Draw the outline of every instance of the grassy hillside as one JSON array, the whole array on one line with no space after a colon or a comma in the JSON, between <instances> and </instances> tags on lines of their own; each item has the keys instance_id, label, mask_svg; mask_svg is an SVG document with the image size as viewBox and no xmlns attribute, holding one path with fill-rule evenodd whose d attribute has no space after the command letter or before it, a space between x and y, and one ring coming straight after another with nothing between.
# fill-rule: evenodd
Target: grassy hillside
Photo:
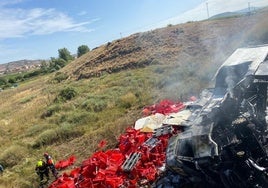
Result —
<instances>
[{"instance_id":1,"label":"grassy hillside","mask_svg":"<svg viewBox=\"0 0 268 188\"><path fill-rule=\"evenodd\" d=\"M37 187L38 177L34 171L35 163L42 155L46 151L52 154L56 160L65 158L73 154L78 157L77 166L94 152L100 140L108 139L108 148L115 147L118 135L124 131L126 127L131 126L141 115L141 111L143 107L157 102L162 99L167 98L175 100L187 100L189 96L198 94L203 88L207 87L217 68L237 47L253 44L268 43L268 28L265 20L268 15L266 9L249 17L242 17L181 24L143 33L135 34L126 38L114 41L99 47L72 62L59 72L29 80L21 84L16 88L0 92L0 138L1 144L0 163L6 168L4 174L0 176L0 187L18 187L22 188Z\"/></svg>"}]
</instances>

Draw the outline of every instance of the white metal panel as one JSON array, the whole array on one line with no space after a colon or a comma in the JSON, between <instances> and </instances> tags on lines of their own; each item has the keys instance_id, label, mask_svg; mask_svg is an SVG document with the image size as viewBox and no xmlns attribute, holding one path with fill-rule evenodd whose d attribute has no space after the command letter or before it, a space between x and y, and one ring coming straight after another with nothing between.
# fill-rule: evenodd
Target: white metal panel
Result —
<instances>
[{"instance_id":1,"label":"white metal panel","mask_svg":"<svg viewBox=\"0 0 268 188\"><path fill-rule=\"evenodd\" d=\"M261 63L265 60L268 54L268 45L264 45L262 46L257 46L245 48L239 48L224 62L220 68L224 67L225 66L231 66L241 64L247 62L252 62L249 67L249 72L253 74L260 64Z\"/></svg>"}]
</instances>

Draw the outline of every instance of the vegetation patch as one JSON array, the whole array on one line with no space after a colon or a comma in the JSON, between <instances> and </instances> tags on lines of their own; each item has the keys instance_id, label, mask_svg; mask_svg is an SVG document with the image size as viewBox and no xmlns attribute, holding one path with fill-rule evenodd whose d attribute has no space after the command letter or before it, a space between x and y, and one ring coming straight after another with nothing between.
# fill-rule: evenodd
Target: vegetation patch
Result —
<instances>
[{"instance_id":1,"label":"vegetation patch","mask_svg":"<svg viewBox=\"0 0 268 188\"><path fill-rule=\"evenodd\" d=\"M74 126L67 124L60 127L53 129L48 129L43 132L40 134L39 134L32 147L34 148L38 148L42 146L45 146L61 142L69 140L83 135L85 131L80 128L75 128Z\"/></svg>"},{"instance_id":2,"label":"vegetation patch","mask_svg":"<svg viewBox=\"0 0 268 188\"><path fill-rule=\"evenodd\" d=\"M49 117L50 117L57 112L61 110L61 108L59 104L54 104L49 107L48 108L41 116L42 119Z\"/></svg>"},{"instance_id":3,"label":"vegetation patch","mask_svg":"<svg viewBox=\"0 0 268 188\"><path fill-rule=\"evenodd\" d=\"M33 100L36 96L28 96L20 100L20 103L23 104L27 103Z\"/></svg>"},{"instance_id":4,"label":"vegetation patch","mask_svg":"<svg viewBox=\"0 0 268 188\"><path fill-rule=\"evenodd\" d=\"M133 106L137 101L137 97L132 92L128 92L128 93L120 97L119 103L118 105L124 108L129 108Z\"/></svg>"},{"instance_id":5,"label":"vegetation patch","mask_svg":"<svg viewBox=\"0 0 268 188\"><path fill-rule=\"evenodd\" d=\"M44 130L52 128L52 125L33 125L29 127L25 132L25 136L28 137L36 136L37 135L44 131Z\"/></svg>"},{"instance_id":6,"label":"vegetation patch","mask_svg":"<svg viewBox=\"0 0 268 188\"><path fill-rule=\"evenodd\" d=\"M82 109L84 109L91 112L100 112L104 110L107 106L107 98L104 96L91 96L91 97L84 101L81 105Z\"/></svg>"},{"instance_id":7,"label":"vegetation patch","mask_svg":"<svg viewBox=\"0 0 268 188\"><path fill-rule=\"evenodd\" d=\"M52 83L59 83L67 79L68 77L68 75L62 72L57 72L52 80Z\"/></svg>"},{"instance_id":8,"label":"vegetation patch","mask_svg":"<svg viewBox=\"0 0 268 188\"><path fill-rule=\"evenodd\" d=\"M63 101L64 102L70 100L76 96L77 94L76 90L75 89L71 87L67 87L67 88L62 89L58 95L55 100L55 102L59 102Z\"/></svg>"},{"instance_id":9,"label":"vegetation patch","mask_svg":"<svg viewBox=\"0 0 268 188\"><path fill-rule=\"evenodd\" d=\"M90 122L94 122L98 121L98 117L97 114L89 112L73 111L75 112L67 113L63 114L60 118L60 123L66 123L66 122L73 125L84 125Z\"/></svg>"},{"instance_id":10,"label":"vegetation patch","mask_svg":"<svg viewBox=\"0 0 268 188\"><path fill-rule=\"evenodd\" d=\"M12 167L16 165L20 164L20 163L24 158L28 151L23 147L18 145L11 145L11 146L2 152L0 154L0 160L1 164L5 167Z\"/></svg>"}]
</instances>

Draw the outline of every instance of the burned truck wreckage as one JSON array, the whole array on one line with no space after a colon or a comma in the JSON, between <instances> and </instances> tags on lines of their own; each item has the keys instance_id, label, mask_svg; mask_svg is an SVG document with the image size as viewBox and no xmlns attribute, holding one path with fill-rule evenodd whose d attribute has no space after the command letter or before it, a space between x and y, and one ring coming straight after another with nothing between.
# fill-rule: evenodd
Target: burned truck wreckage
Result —
<instances>
[{"instance_id":1,"label":"burned truck wreckage","mask_svg":"<svg viewBox=\"0 0 268 188\"><path fill-rule=\"evenodd\" d=\"M154 187L220 187L228 188L239 187L268 187L268 158L267 154L268 144L268 132L266 119L267 99L268 69L268 45L245 48L239 48L225 61L216 74L215 79L215 88L204 90L198 100L188 105L186 108L192 112L189 118L182 123L184 131L171 137L166 151L166 158L165 171L155 184Z\"/></svg>"}]
</instances>

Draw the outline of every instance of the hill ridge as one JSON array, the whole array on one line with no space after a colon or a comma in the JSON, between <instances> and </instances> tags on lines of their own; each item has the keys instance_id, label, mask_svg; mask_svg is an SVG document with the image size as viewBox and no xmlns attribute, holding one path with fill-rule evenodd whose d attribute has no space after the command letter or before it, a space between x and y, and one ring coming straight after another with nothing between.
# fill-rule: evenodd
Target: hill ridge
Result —
<instances>
[{"instance_id":1,"label":"hill ridge","mask_svg":"<svg viewBox=\"0 0 268 188\"><path fill-rule=\"evenodd\" d=\"M103 74L108 74L122 70L146 66L152 63L169 64L178 64L184 61L205 62L218 65L238 47L266 43L268 43L267 28L268 24L264 21L268 15L268 11L262 10L253 15L237 17L232 17L224 19L208 20L197 22L192 22L170 26L146 32L133 34L128 37L109 42L89 52L66 66L62 71L66 73L71 77L75 79L89 78L99 76Z\"/></svg>"}]
</instances>

